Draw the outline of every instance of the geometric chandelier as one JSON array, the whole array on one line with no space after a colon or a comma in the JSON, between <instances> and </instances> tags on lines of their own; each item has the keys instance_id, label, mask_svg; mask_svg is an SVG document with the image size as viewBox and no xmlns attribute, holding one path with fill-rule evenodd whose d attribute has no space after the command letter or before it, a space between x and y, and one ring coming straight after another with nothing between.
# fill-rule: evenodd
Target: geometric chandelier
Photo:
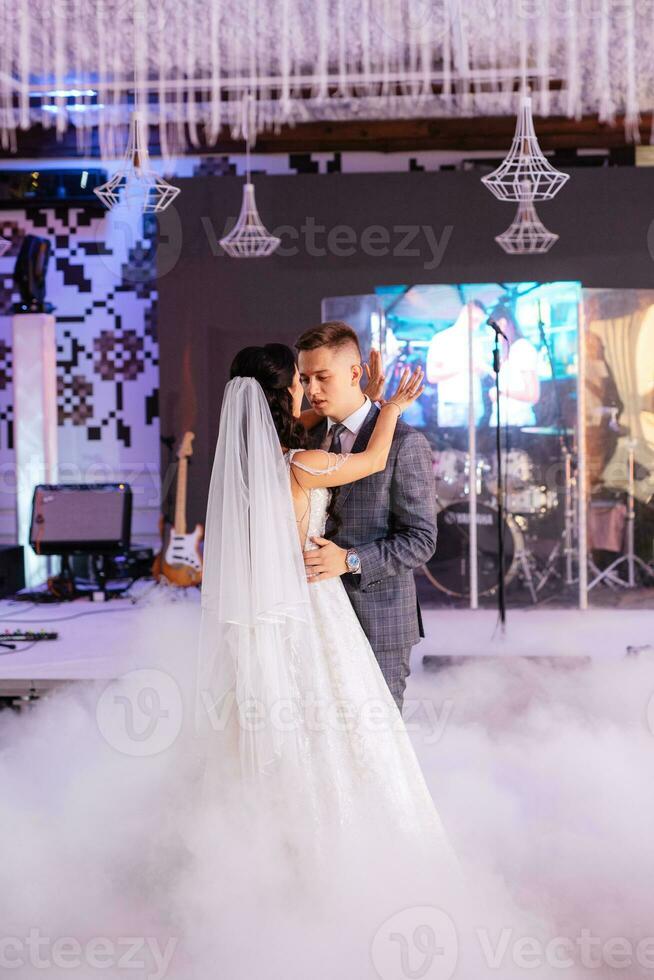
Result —
<instances>
[{"instance_id":1,"label":"geometric chandelier","mask_svg":"<svg viewBox=\"0 0 654 980\"><path fill-rule=\"evenodd\" d=\"M143 213L159 213L164 211L180 193L180 188L171 185L151 169L147 143L147 127L142 114L134 110L130 120L129 137L123 163L109 181L93 190L108 210L120 202L137 204Z\"/></svg>"},{"instance_id":2,"label":"geometric chandelier","mask_svg":"<svg viewBox=\"0 0 654 980\"><path fill-rule=\"evenodd\" d=\"M522 186L523 196L519 203L516 215L510 226L501 234L494 238L507 254L543 254L549 251L559 237L544 226L537 215L530 192L530 185L525 181Z\"/></svg>"},{"instance_id":3,"label":"geometric chandelier","mask_svg":"<svg viewBox=\"0 0 654 980\"><path fill-rule=\"evenodd\" d=\"M220 245L229 256L235 258L245 258L268 257L280 246L281 239L269 233L261 221L256 204L253 184L248 179L243 188L243 197L240 215L235 225L229 233L220 240Z\"/></svg>"},{"instance_id":4,"label":"geometric chandelier","mask_svg":"<svg viewBox=\"0 0 654 980\"><path fill-rule=\"evenodd\" d=\"M531 188L530 199L536 201L552 199L569 179L569 174L559 171L550 164L540 148L534 129L532 111L532 102L530 96L523 96L511 148L507 156L496 170L481 179L483 184L501 201L518 201L524 199L524 181L528 182Z\"/></svg>"},{"instance_id":5,"label":"geometric chandelier","mask_svg":"<svg viewBox=\"0 0 654 980\"><path fill-rule=\"evenodd\" d=\"M231 258L254 258L270 256L281 244L281 239L269 233L265 227L259 215L256 204L254 186L251 181L250 160L251 106L249 93L243 97L242 131L246 142L246 182L244 186L241 209L237 222L227 235L220 240L219 244Z\"/></svg>"}]
</instances>

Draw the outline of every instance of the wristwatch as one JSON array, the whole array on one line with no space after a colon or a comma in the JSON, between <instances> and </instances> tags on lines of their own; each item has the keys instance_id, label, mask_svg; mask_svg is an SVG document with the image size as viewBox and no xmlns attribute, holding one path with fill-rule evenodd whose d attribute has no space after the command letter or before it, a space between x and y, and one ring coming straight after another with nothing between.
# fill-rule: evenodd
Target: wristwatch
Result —
<instances>
[{"instance_id":1,"label":"wristwatch","mask_svg":"<svg viewBox=\"0 0 654 980\"><path fill-rule=\"evenodd\" d=\"M355 549L351 548L346 551L346 565L350 573L359 573L361 569L361 561Z\"/></svg>"}]
</instances>

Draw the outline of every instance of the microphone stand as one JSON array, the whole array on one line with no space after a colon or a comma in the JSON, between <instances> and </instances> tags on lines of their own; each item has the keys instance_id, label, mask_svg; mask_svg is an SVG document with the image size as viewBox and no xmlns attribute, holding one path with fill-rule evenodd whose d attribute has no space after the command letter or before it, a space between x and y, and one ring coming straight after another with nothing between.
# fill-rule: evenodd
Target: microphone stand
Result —
<instances>
[{"instance_id":1,"label":"microphone stand","mask_svg":"<svg viewBox=\"0 0 654 980\"><path fill-rule=\"evenodd\" d=\"M501 448L501 422L499 377L500 367L500 356L499 339L502 332L498 326L489 318L489 323L493 328L495 335L493 351L493 368L495 377L496 395L496 412L497 416L496 439L497 491L496 489L497 512L498 553L499 570L498 575L498 609L500 620L504 628L506 617L506 610L504 580L505 551L504 544L504 495Z\"/></svg>"}]
</instances>

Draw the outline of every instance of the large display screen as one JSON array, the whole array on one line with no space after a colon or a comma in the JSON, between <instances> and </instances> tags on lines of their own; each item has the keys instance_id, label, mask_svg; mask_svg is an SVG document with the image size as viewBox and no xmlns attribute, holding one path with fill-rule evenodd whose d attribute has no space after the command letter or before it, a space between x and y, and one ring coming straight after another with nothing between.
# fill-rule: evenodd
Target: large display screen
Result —
<instances>
[{"instance_id":1,"label":"large display screen","mask_svg":"<svg viewBox=\"0 0 654 980\"><path fill-rule=\"evenodd\" d=\"M469 557L472 487L476 490L477 574L480 597L494 595L498 578L497 521L500 479L504 505L505 581L512 599L533 604L557 593L571 595L579 579L578 525L584 508L587 522L586 547L591 596L600 595L600 583L620 592L628 583L654 585L654 290L583 289L579 281L380 285L367 295L325 298L322 319L344 319L356 329L365 360L372 346L382 351L389 394L406 367L423 366L426 376L424 395L403 415L407 422L424 433L433 450L434 491L439 509L438 546L424 573L435 587L455 600L469 596ZM578 351L584 352L583 372L579 370ZM580 436L578 420L583 419L583 440Z\"/></svg>"},{"instance_id":2,"label":"large display screen","mask_svg":"<svg viewBox=\"0 0 654 980\"><path fill-rule=\"evenodd\" d=\"M579 282L523 283L393 286L376 289L383 320L381 336L386 363L392 380L406 365L421 363L426 371L426 392L406 416L410 423L435 438L436 430L494 426L498 423L497 386L493 368L494 322L504 335L499 337L499 419L501 426L546 428L567 427L574 421L577 362L577 337L581 291Z\"/></svg>"}]
</instances>

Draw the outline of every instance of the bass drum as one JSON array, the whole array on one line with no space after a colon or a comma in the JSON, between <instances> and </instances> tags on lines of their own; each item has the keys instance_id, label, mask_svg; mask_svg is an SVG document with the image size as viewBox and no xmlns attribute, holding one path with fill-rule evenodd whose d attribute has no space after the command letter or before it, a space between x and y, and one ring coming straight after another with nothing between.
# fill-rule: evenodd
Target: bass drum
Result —
<instances>
[{"instance_id":1,"label":"bass drum","mask_svg":"<svg viewBox=\"0 0 654 980\"><path fill-rule=\"evenodd\" d=\"M437 516L437 547L435 555L425 566L425 573L434 586L450 596L464 598L470 596L470 557L469 553L470 507L468 501L458 501L442 509ZM498 546L497 511L486 503L476 502L478 590L479 596L492 594L497 588L499 565L497 551ZM519 556L524 550L524 536L511 515L505 515L503 531L505 556L505 568L504 581L508 584L517 574Z\"/></svg>"}]
</instances>

